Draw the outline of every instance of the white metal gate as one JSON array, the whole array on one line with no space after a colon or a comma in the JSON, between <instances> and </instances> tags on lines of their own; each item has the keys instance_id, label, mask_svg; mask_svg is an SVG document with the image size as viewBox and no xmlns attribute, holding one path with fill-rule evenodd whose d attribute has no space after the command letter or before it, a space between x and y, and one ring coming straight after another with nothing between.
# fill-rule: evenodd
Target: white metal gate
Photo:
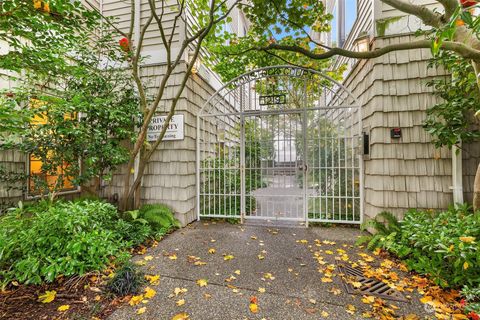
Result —
<instances>
[{"instance_id":1,"label":"white metal gate","mask_svg":"<svg viewBox=\"0 0 480 320\"><path fill-rule=\"evenodd\" d=\"M206 217L300 221L306 223L315 222L361 223L363 214L362 169L362 131L360 107L354 97L340 84L329 77L316 71L292 66L276 66L254 70L231 81L215 93L203 107L197 118L197 218Z\"/></svg>"}]
</instances>

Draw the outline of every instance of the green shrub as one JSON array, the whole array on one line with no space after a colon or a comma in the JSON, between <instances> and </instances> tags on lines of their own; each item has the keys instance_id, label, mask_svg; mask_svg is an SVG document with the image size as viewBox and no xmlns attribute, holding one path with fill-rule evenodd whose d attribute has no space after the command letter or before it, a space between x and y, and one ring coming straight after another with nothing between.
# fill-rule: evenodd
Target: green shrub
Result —
<instances>
[{"instance_id":1,"label":"green shrub","mask_svg":"<svg viewBox=\"0 0 480 320\"><path fill-rule=\"evenodd\" d=\"M405 261L410 269L422 274L427 274L438 284L444 287L458 288L465 286L480 287L480 249L479 245L480 235L480 214L473 214L467 205L441 212L411 210L406 213L404 220L397 225L392 219L387 219L389 225L385 226L376 221L370 224L379 231L378 236L373 236L370 241L376 239L371 247L382 247L392 252ZM388 217L382 214L383 218Z\"/></svg>"},{"instance_id":2,"label":"green shrub","mask_svg":"<svg viewBox=\"0 0 480 320\"><path fill-rule=\"evenodd\" d=\"M0 282L4 286L14 279L22 283L31 284L38 284L43 281L50 282L60 275L68 276L78 274L82 274L94 270L102 270L112 257L126 255L124 249L144 240L150 232L150 228L139 223L130 223L119 219L116 208L110 204L98 201L83 200L72 202L59 202L51 203L43 202L23 207L22 205L9 211L0 221Z\"/></svg>"},{"instance_id":3,"label":"green shrub","mask_svg":"<svg viewBox=\"0 0 480 320\"><path fill-rule=\"evenodd\" d=\"M439 284L446 287L460 287L464 285L480 286L480 249L478 241L480 240L480 214L473 214L466 205L456 209L452 207L447 211L437 213L430 211L420 211L412 210L407 212L401 225L401 235L398 240L390 245L389 249L404 259L410 268L420 273L428 274Z\"/></svg>"},{"instance_id":4,"label":"green shrub","mask_svg":"<svg viewBox=\"0 0 480 320\"><path fill-rule=\"evenodd\" d=\"M375 234L371 235L366 235L359 238L356 242L357 245L361 245L367 242L367 247L370 251L378 247L386 247L391 241L395 241L395 239L400 230L401 225L397 218L393 214L385 211L380 213L373 219L371 219L362 224L361 229L365 230L370 228L375 230Z\"/></svg>"}]
</instances>

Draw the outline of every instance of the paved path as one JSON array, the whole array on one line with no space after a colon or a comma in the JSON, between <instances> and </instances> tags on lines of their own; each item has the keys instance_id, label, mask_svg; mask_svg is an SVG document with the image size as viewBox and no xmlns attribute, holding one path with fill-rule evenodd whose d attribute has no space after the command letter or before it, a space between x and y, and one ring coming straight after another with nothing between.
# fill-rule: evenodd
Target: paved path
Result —
<instances>
[{"instance_id":1,"label":"paved path","mask_svg":"<svg viewBox=\"0 0 480 320\"><path fill-rule=\"evenodd\" d=\"M156 295L146 303L134 306L126 305L115 312L109 319L114 320L139 319L172 319L175 315L184 312L193 320L267 319L271 320L334 319L363 319L362 314L372 310L372 305L362 302L362 296L347 294L339 275L333 270L332 282L322 282L322 278L329 278L325 269L328 265L338 263L346 255L351 263L370 264L375 267L380 266L381 259L366 251L361 251L352 245L361 231L351 228L280 228L233 225L226 223L199 222L177 231L159 243L157 247L149 249L145 255L135 257L134 261L145 261L143 268L146 274L160 275L159 285L150 286L156 290ZM414 292L405 292L411 297L408 302L384 301L395 306L395 315L417 314L422 317L431 316L418 300L419 295ZM254 314L249 310L250 296L257 296L259 312ZM208 279L208 285L202 288L195 283L200 279ZM187 288L187 292L174 296L174 288ZM360 254L366 253L375 260L367 262ZM195 265L195 259L189 256L199 257L204 265ZM146 307L145 313L137 315L137 309ZM225 255L233 255L232 260L224 260ZM178 307L176 302L182 299L186 302ZM402 279L402 273L394 268L389 271L396 271ZM208 253L211 248L215 248L215 253ZM266 288L264 293L259 292L259 288Z\"/></svg>"}]
</instances>

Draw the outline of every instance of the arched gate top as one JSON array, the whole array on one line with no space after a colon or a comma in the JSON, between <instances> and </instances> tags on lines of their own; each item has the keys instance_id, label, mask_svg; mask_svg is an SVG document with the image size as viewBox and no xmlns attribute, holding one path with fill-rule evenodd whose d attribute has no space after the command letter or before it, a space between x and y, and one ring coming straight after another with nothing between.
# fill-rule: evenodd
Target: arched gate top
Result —
<instances>
[{"instance_id":1,"label":"arched gate top","mask_svg":"<svg viewBox=\"0 0 480 320\"><path fill-rule=\"evenodd\" d=\"M256 108L263 103L256 101L260 99L273 100L272 102L283 103L283 96L270 93L273 81L277 90L273 89L273 92L286 90L293 88L296 93L300 91L306 96L310 95L310 101L316 101L317 107L322 106L329 108L336 107L360 107L357 98L343 85L325 73L311 69L297 66L285 65L279 65L260 68L250 71L235 78L225 84L212 95L202 107L199 113L200 116L206 116L213 113L218 114L235 112L240 113L251 111L262 111L246 107L257 103ZM302 103L302 108L308 108L307 104ZM218 103L224 106L222 108L217 108ZM262 88L265 94L261 94Z\"/></svg>"}]
</instances>

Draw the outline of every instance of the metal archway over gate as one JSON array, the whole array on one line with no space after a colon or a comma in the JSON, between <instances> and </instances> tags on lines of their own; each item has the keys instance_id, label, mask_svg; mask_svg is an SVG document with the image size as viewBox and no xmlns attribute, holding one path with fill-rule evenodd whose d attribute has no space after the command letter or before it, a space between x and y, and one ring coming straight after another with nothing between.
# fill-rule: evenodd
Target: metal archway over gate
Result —
<instances>
[{"instance_id":1,"label":"metal archway over gate","mask_svg":"<svg viewBox=\"0 0 480 320\"><path fill-rule=\"evenodd\" d=\"M307 224L311 222L361 223L363 214L362 161L363 146L362 139L361 111L356 99L346 88L325 74L313 70L290 66L276 66L258 69L239 76L222 87L205 103L197 117L197 218L207 217L248 219L291 220Z\"/></svg>"}]
</instances>

